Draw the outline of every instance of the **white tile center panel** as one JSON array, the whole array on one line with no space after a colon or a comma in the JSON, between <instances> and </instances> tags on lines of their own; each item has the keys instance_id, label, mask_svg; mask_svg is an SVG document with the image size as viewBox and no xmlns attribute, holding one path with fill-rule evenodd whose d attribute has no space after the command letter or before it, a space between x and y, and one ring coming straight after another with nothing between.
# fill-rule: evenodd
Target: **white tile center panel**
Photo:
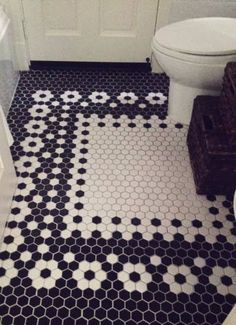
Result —
<instances>
[{"instance_id":1,"label":"white tile center panel","mask_svg":"<svg viewBox=\"0 0 236 325\"><path fill-rule=\"evenodd\" d=\"M79 159L86 159L84 175L85 184L76 189L83 191L84 196L80 198L75 198L75 189L67 193L71 198L72 204L76 200L84 205L82 211L70 210L70 214L74 216L78 214L82 217L82 223L70 225L71 230L79 229L83 238L90 238L93 231L99 231L103 239L111 239L115 231L119 232L121 237L126 240L132 239L135 232L141 233L144 240L152 240L156 233L161 234L165 240L172 241L176 233L181 233L186 241L193 242L197 234L207 235L208 241L212 243L216 242L216 236L230 228L231 223L224 220L225 228L221 229L212 228L212 222L217 218L208 211L213 204L203 196L196 195L186 144L187 126L180 130L176 128L174 122L168 120L168 127L154 116L146 122L140 115L131 122L125 115L117 120L108 115L101 121L95 114L85 119L82 114L77 114L78 118L76 136L77 136L74 163L80 167ZM81 142L87 138L86 153L81 152ZM203 223L203 227L193 227L192 222L196 219ZM224 209L220 203L215 202L216 208ZM172 224L175 219L181 224L177 227ZM70 236L69 232L64 231L65 236ZM71 186L76 181L72 179ZM233 235L230 240L234 241ZM70 202L67 207L70 209ZM98 220L95 224L96 216Z\"/></svg>"}]
</instances>

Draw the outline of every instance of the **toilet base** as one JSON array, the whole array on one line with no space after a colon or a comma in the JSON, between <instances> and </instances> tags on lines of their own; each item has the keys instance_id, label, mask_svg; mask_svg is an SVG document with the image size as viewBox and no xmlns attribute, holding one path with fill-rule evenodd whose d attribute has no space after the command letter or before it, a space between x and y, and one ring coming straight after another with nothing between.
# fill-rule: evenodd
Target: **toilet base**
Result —
<instances>
[{"instance_id":1,"label":"toilet base","mask_svg":"<svg viewBox=\"0 0 236 325\"><path fill-rule=\"evenodd\" d=\"M178 83L174 80L170 80L169 95L169 99L168 114L174 121L189 125L190 123L192 112L194 99L200 95L209 95L216 96L220 94L220 90L214 90L194 88Z\"/></svg>"}]
</instances>

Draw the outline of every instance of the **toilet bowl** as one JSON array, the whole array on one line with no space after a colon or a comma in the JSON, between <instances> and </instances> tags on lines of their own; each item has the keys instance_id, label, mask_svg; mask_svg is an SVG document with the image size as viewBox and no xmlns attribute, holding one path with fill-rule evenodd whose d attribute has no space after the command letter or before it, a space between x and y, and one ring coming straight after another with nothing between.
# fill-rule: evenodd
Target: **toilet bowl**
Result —
<instances>
[{"instance_id":1,"label":"toilet bowl","mask_svg":"<svg viewBox=\"0 0 236 325\"><path fill-rule=\"evenodd\" d=\"M225 65L230 61L236 61L236 19L230 18L207 17L207 18L190 19L166 26L157 31L153 39L152 47L155 58L166 74L170 77L169 100L168 114L173 119L184 124L189 124L191 116L194 98L199 95L217 95L220 93Z\"/></svg>"}]
</instances>

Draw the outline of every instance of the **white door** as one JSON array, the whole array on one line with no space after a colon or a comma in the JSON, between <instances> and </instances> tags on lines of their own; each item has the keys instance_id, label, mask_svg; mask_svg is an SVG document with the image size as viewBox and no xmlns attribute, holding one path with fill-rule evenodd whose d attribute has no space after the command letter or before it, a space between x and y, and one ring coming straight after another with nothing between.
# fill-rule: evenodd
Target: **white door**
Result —
<instances>
[{"instance_id":1,"label":"white door","mask_svg":"<svg viewBox=\"0 0 236 325\"><path fill-rule=\"evenodd\" d=\"M11 209L12 199L15 192L17 180L13 163L8 143L8 140L5 127L4 127L2 115L0 113L0 243L1 239L3 233L6 221Z\"/></svg>"},{"instance_id":2,"label":"white door","mask_svg":"<svg viewBox=\"0 0 236 325\"><path fill-rule=\"evenodd\" d=\"M151 41L154 34L158 3L158 0L36 0L22 0L23 4L26 31L29 45L30 60L55 61L81 61L104 62L145 62L146 57L150 57L151 51Z\"/></svg>"}]
</instances>

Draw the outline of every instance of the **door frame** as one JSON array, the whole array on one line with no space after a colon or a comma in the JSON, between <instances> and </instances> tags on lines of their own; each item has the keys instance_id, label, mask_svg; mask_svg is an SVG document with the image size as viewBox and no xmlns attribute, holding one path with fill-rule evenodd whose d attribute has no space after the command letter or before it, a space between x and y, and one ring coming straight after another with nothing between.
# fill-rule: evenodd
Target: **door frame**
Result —
<instances>
[{"instance_id":1,"label":"door frame","mask_svg":"<svg viewBox=\"0 0 236 325\"><path fill-rule=\"evenodd\" d=\"M36 3L31 0L22 0L30 52L30 59L33 61L47 61L51 62L55 61L64 62L103 62L146 63L146 58L150 58L151 52L151 44L155 29L156 19L159 0L151 0L149 4L144 0L123 0L125 1L116 0L113 7L112 1L98 0L72 0L70 8L65 0L61 0L55 13L56 0L41 0ZM125 15L121 12L126 12L128 10L129 14ZM122 16L127 17L123 22ZM57 23L59 16L61 21Z\"/></svg>"}]
</instances>

